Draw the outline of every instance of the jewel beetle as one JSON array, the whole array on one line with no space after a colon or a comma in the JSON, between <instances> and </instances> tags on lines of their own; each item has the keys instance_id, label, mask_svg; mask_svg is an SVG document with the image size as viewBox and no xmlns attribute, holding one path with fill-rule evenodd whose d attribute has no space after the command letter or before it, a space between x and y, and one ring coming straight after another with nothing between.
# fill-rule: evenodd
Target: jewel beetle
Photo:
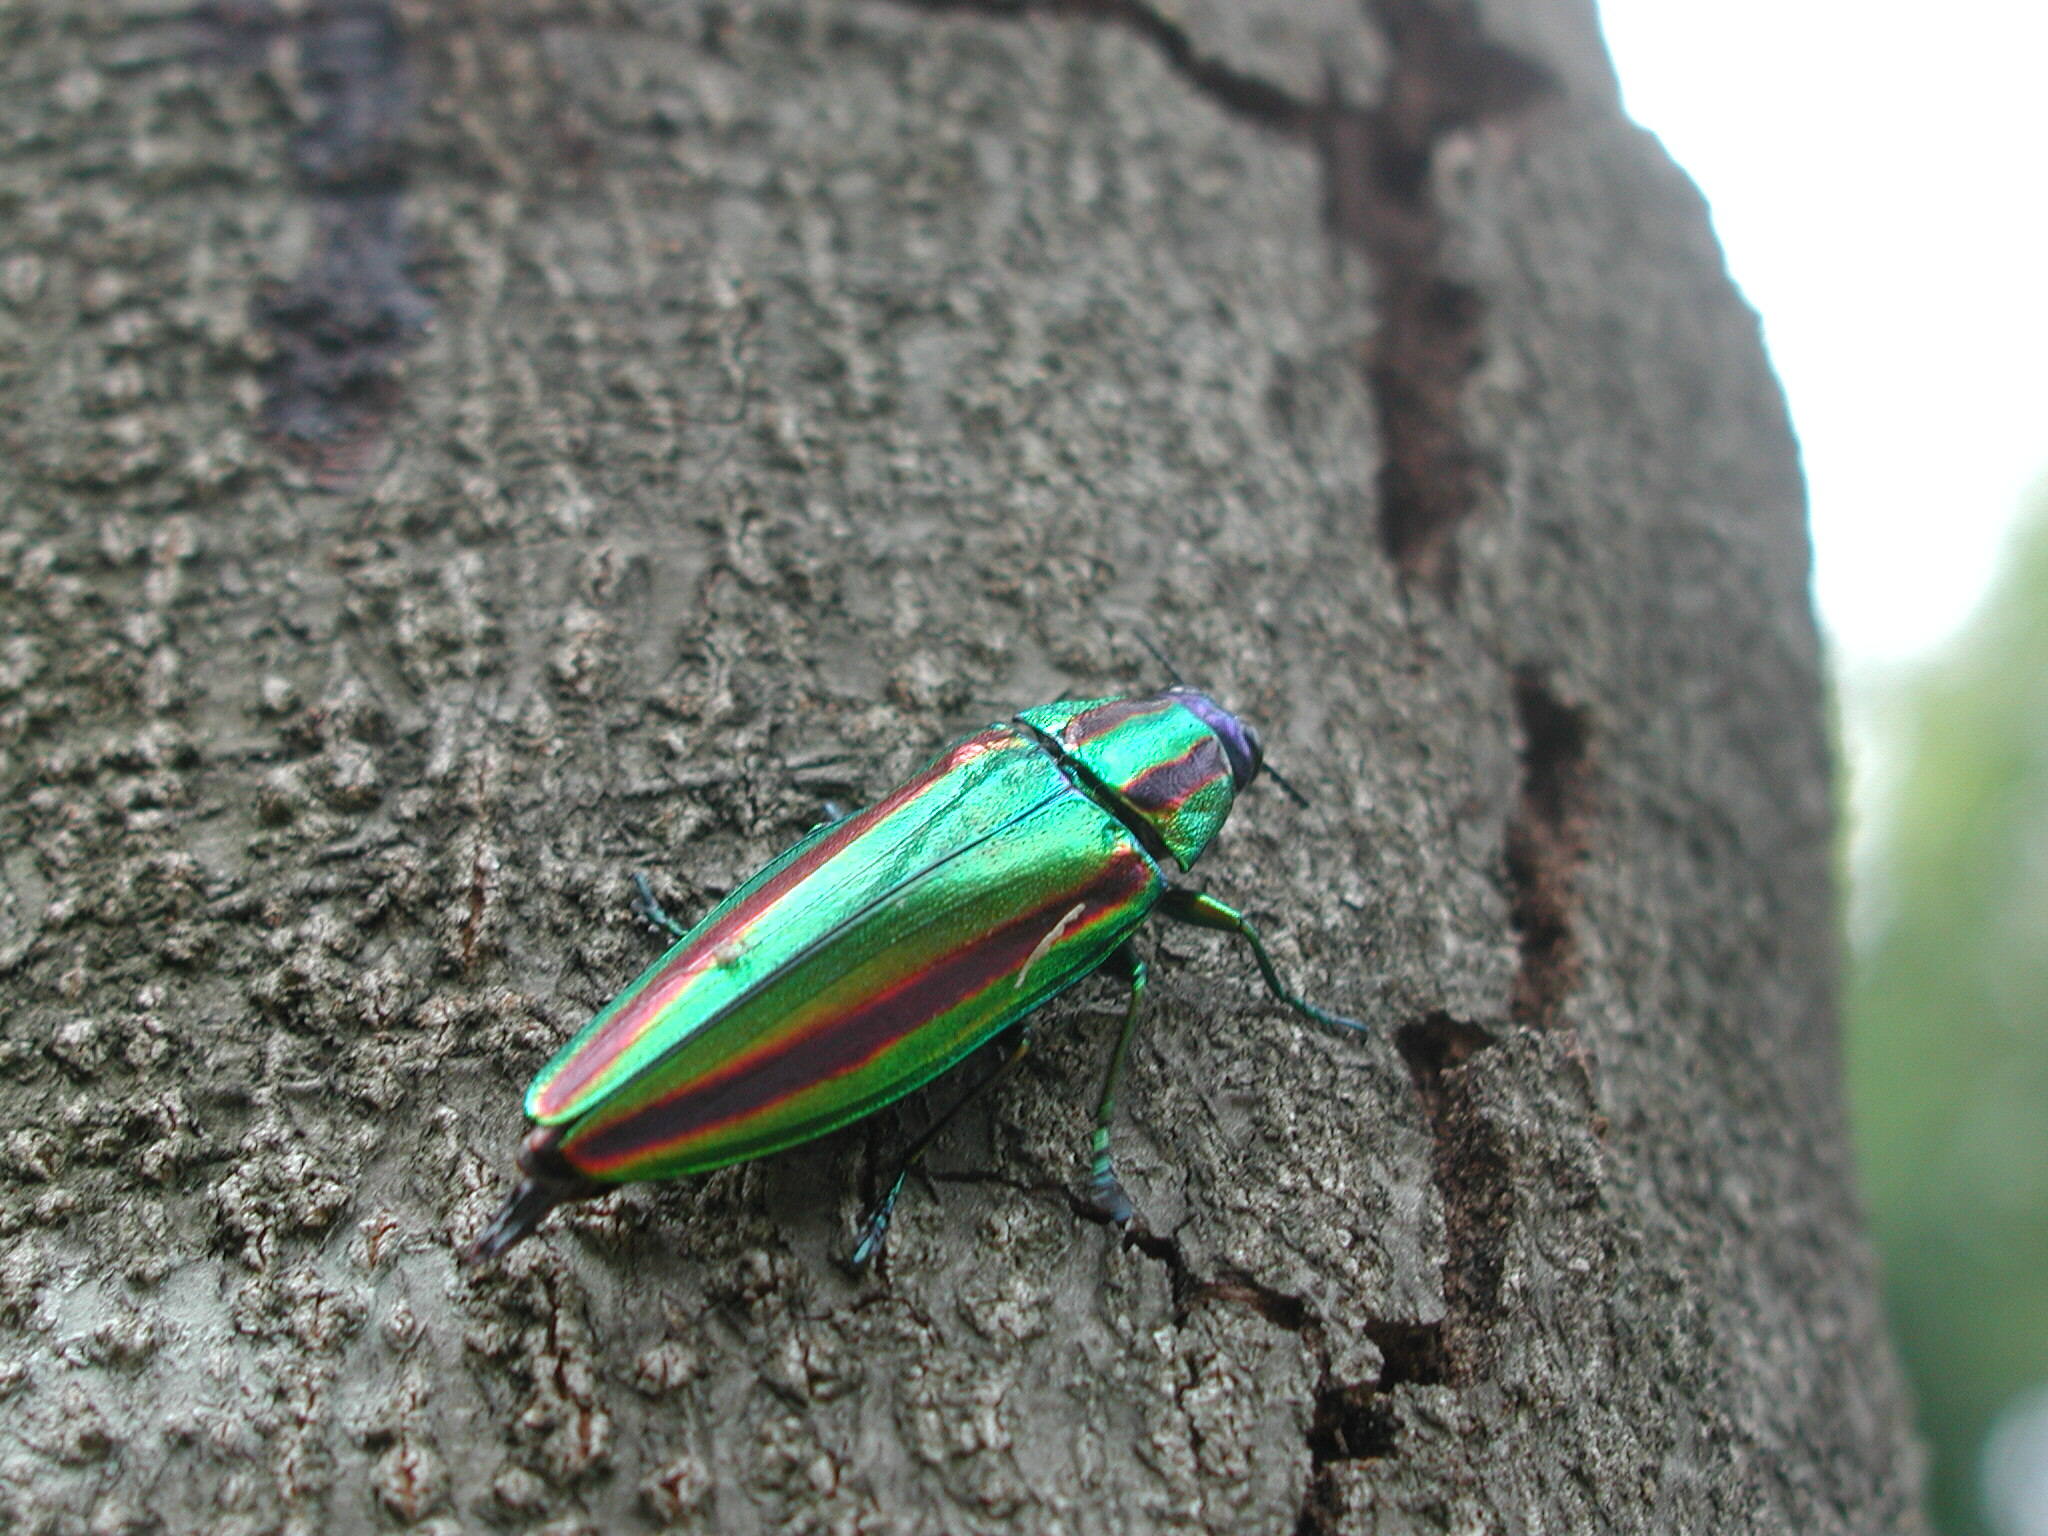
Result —
<instances>
[{"instance_id":1,"label":"jewel beetle","mask_svg":"<svg viewBox=\"0 0 2048 1536\"><path fill-rule=\"evenodd\" d=\"M1360 1031L1364 1026L1311 1004L1284 987L1260 938L1238 911L1180 882L1264 764L1258 732L1203 692L1181 684L1149 695L1046 704L951 743L927 768L869 808L819 826L735 890L690 931L665 916L641 880L637 910L677 938L672 947L574 1037L530 1083L523 1106L534 1127L517 1157L522 1180L464 1257L493 1258L530 1233L552 1207L629 1182L710 1171L804 1143L889 1105L1008 1031L1003 1061L915 1141L862 1227L849 1263L863 1265L880 1247L903 1182L952 1115L1024 1058L1028 1016L1077 982L1105 968L1129 983L1129 1000L1096 1113L1088 1188L1091 1205L1120 1224L1132 1214L1111 1160L1111 1115L1147 982L1130 937L1150 913L1235 934L1246 942L1270 993L1320 1024Z\"/></svg>"}]
</instances>

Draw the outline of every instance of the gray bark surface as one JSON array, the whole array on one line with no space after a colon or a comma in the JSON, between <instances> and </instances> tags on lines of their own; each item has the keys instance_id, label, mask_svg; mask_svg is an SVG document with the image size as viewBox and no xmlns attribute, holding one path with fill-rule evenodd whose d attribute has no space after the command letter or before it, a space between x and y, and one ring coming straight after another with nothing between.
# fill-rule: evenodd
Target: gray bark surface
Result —
<instances>
[{"instance_id":1,"label":"gray bark surface","mask_svg":"<svg viewBox=\"0 0 2048 1536\"><path fill-rule=\"evenodd\" d=\"M29 1531L1366 1532L1915 1531L1918 1469L1854 1204L1838 1084L1827 744L1798 469L1779 394L1691 187L1620 113L1589 5L1570 0L904 4L897 0L70 6L14 0L0 18L0 1527ZM815 820L819 801L872 799L956 733L1037 701L1157 685L1139 629L1253 721L1313 806L1249 795L1200 875L1262 924L1301 990L1372 1025L1361 1040L1310 1033L1268 1001L1243 951L1213 936L1154 930L1152 1008L1123 1098L1122 1169L1143 1221L1130 1243L1075 1209L1092 1104L1122 997L1097 981L1047 1014L1032 1063L943 1144L878 1273L851 1281L832 1264L886 1160L948 1089L789 1156L567 1210L498 1267L454 1261L508 1187L526 1077L658 948L626 906L636 868L680 917L699 911Z\"/></svg>"}]
</instances>

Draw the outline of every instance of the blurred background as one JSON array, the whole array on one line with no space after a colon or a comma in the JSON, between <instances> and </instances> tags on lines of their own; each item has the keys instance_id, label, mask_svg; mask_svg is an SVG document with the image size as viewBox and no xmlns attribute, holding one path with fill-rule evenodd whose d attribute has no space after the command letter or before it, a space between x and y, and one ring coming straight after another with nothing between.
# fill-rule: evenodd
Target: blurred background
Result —
<instances>
[{"instance_id":1,"label":"blurred background","mask_svg":"<svg viewBox=\"0 0 2048 1536\"><path fill-rule=\"evenodd\" d=\"M1841 744L1850 1097L1865 1196L1886 1274L1888 1302L1932 1456L1933 1517L1943 1536L2048 1536L2048 477L2048 131L2041 112L2048 9L2036 0L1952 0L1940 8L1878 0L1599 0L1630 115L1660 137L1706 193L1733 274L1757 310L1800 437L1811 494L1816 598L1834 664Z\"/></svg>"}]
</instances>

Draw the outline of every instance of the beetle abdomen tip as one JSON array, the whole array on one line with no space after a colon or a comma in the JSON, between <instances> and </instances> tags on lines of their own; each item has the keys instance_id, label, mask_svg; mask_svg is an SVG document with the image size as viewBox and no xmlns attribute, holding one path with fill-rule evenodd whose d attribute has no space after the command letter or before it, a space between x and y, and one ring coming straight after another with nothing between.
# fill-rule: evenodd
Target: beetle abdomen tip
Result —
<instances>
[{"instance_id":1,"label":"beetle abdomen tip","mask_svg":"<svg viewBox=\"0 0 2048 1536\"><path fill-rule=\"evenodd\" d=\"M529 1235L556 1205L597 1194L604 1186L592 1181L526 1177L517 1186L482 1233L462 1251L462 1263L472 1266L495 1258Z\"/></svg>"}]
</instances>

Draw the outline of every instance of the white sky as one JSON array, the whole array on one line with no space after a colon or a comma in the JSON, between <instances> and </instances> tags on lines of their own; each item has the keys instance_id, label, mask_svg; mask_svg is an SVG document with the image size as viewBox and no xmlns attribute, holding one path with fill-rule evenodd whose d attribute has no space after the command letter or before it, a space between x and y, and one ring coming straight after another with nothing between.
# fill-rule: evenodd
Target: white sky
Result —
<instances>
[{"instance_id":1,"label":"white sky","mask_svg":"<svg viewBox=\"0 0 2048 1536\"><path fill-rule=\"evenodd\" d=\"M2048 464L2048 0L1598 0L1630 115L1657 134L1705 191L1734 276L1762 316L1772 358L1787 391L1810 482L1820 615L1846 669L1901 659L1949 635L1984 589L2007 529Z\"/></svg>"}]
</instances>

